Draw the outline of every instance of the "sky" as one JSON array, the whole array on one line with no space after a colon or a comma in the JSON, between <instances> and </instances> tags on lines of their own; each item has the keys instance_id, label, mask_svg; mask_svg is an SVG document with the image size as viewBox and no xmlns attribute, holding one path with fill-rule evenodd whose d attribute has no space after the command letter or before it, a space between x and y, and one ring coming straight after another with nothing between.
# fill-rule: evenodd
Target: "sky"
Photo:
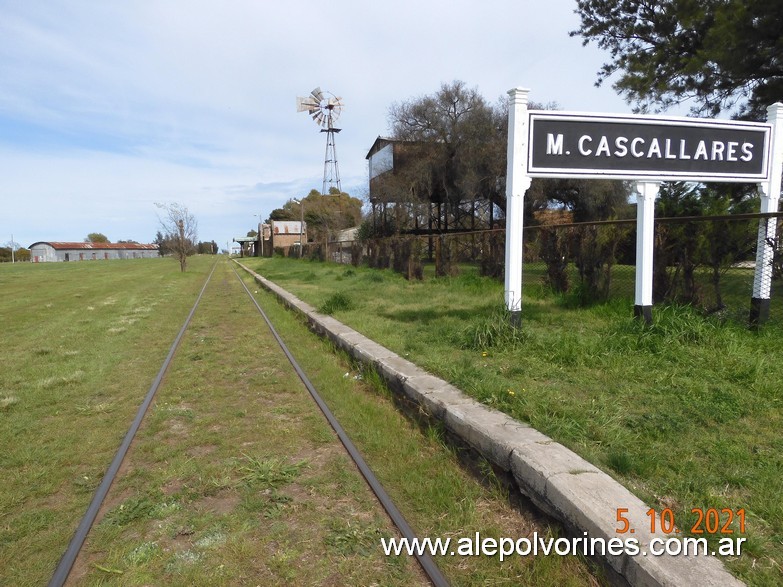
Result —
<instances>
[{"instance_id":1,"label":"sky","mask_svg":"<svg viewBox=\"0 0 783 587\"><path fill-rule=\"evenodd\" d=\"M283 2L267 0L46 0L0 0L0 245L13 240L25 248L37 241L79 241L96 231L112 240L152 241L160 227L158 203L185 205L198 221L198 240L217 242L221 247L252 229L273 210L322 186L326 137L306 113L296 112L296 98L318 87L342 97L344 106L335 143L343 192L365 200L368 190L367 152L377 137L388 135L390 105L435 93L443 83L461 80L494 104L516 86L530 88L530 100L574 111L630 113L632 109L608 86L595 88L596 72L609 56L567 34L579 26L575 0L398 0L391 2L348 0Z\"/></svg>"}]
</instances>

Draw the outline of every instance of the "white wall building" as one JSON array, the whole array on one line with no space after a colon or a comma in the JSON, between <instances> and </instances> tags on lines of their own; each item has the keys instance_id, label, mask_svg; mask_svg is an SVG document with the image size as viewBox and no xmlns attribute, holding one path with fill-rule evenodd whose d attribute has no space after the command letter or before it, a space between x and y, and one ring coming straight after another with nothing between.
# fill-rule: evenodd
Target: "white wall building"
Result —
<instances>
[{"instance_id":1,"label":"white wall building","mask_svg":"<svg viewBox=\"0 0 783 587\"><path fill-rule=\"evenodd\" d=\"M150 244L128 243L53 242L42 242L33 243L29 248L31 262L61 262L91 260L129 259L134 258L151 258L158 257L158 245Z\"/></svg>"}]
</instances>

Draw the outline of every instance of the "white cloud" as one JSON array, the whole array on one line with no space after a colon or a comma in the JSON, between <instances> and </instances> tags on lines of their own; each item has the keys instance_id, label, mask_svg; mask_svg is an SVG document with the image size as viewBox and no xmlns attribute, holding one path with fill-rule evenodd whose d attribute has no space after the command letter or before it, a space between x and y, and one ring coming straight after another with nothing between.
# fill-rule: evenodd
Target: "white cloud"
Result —
<instances>
[{"instance_id":1,"label":"white cloud","mask_svg":"<svg viewBox=\"0 0 783 587\"><path fill-rule=\"evenodd\" d=\"M13 232L20 242L47 239L80 239L93 230L114 238L152 239L157 228L153 201L180 201L198 215L201 239L223 242L252 228L255 214L267 214L274 208L321 185L325 137L305 115L295 112L295 98L319 85L344 97L345 105L337 147L343 187L360 196L366 183L366 152L376 137L387 132L387 109L394 102L434 92L444 82L461 79L493 101L518 84L530 87L533 101L556 101L567 110L628 111L609 89L594 89L593 81L604 56L567 35L577 24L571 0L532 1L403 0L393 3L300 0L296 2L145 0L123 3L52 0L47 3L0 1L0 196L6 204L0 223L0 242Z\"/></svg>"}]
</instances>

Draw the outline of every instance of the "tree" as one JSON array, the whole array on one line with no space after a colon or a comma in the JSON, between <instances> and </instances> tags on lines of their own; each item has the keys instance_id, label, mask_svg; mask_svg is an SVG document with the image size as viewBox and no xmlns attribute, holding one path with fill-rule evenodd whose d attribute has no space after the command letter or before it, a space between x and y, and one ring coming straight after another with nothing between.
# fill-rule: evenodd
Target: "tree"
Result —
<instances>
[{"instance_id":1,"label":"tree","mask_svg":"<svg viewBox=\"0 0 783 587\"><path fill-rule=\"evenodd\" d=\"M749 259L756 245L756 233L753 219L731 220L724 218L714 218L704 222L666 223L659 226L656 237L654 280L654 291L658 300L674 300L694 304L702 302L703 294L697 278L698 267L708 267L714 298L714 310L722 309L724 305L721 284L722 275L737 261ZM758 200L754 190L740 184L687 184L680 182L666 182L661 185L660 195L656 204L656 214L661 217L722 217L733 214L744 214L758 209Z\"/></svg>"},{"instance_id":2,"label":"tree","mask_svg":"<svg viewBox=\"0 0 783 587\"><path fill-rule=\"evenodd\" d=\"M783 97L783 15L779 0L633 0L577 0L577 10L582 25L570 35L583 37L583 45L592 42L609 52L611 60L598 71L597 86L619 72L619 77L612 86L640 111L663 110L688 100L694 100L693 114L714 116L723 111L735 109L734 115L752 119L763 119L765 108Z\"/></svg>"},{"instance_id":3,"label":"tree","mask_svg":"<svg viewBox=\"0 0 783 587\"><path fill-rule=\"evenodd\" d=\"M428 201L455 202L480 198L487 199L504 211L506 207L505 181L506 176L508 114L507 100L491 106L475 89L469 89L461 80L443 85L434 95L410 100L390 107L389 116L392 138L406 143L395 161L395 171L381 176L380 191L389 202L414 204ZM623 182L610 180L535 179L525 197L526 219L533 220L532 212L554 205L569 208L577 221L609 218L626 205L629 191ZM547 104L530 104L531 109L556 109L557 105L551 102ZM398 213L394 221L397 229L404 229L406 220Z\"/></svg>"},{"instance_id":4,"label":"tree","mask_svg":"<svg viewBox=\"0 0 783 587\"><path fill-rule=\"evenodd\" d=\"M159 256L163 257L164 256L171 253L169 249L169 245L168 241L162 232L158 230L155 238L152 243L158 245Z\"/></svg>"},{"instance_id":5,"label":"tree","mask_svg":"<svg viewBox=\"0 0 783 587\"><path fill-rule=\"evenodd\" d=\"M213 241L209 242L199 242L196 248L198 254L217 254L218 248L217 244Z\"/></svg>"},{"instance_id":6,"label":"tree","mask_svg":"<svg viewBox=\"0 0 783 587\"><path fill-rule=\"evenodd\" d=\"M322 195L317 189L312 189L306 197L299 199L298 203L292 199L288 200L282 208L274 210L270 216L270 220L294 220L299 221L302 216L302 206L304 206L304 217L305 223L308 228L308 234L311 240L328 242L329 238L336 232L343 229L360 225L362 218L361 210L362 206L361 200L339 190L335 187L331 187L328 195Z\"/></svg>"},{"instance_id":7,"label":"tree","mask_svg":"<svg viewBox=\"0 0 783 587\"><path fill-rule=\"evenodd\" d=\"M628 200L630 188L621 180L565 178L563 179L534 179L525 197L526 203L526 216L529 222L533 219L530 212L552 206L565 208L570 211L574 222L587 222L593 220L604 220L616 216L627 216L630 210Z\"/></svg>"},{"instance_id":8,"label":"tree","mask_svg":"<svg viewBox=\"0 0 783 587\"><path fill-rule=\"evenodd\" d=\"M468 88L463 81L455 81L450 84L443 84L435 94L393 104L389 110L390 129L394 140L407 142L409 155L401 166L384 179L390 183L383 187L393 202L411 202L432 200L456 202L467 199L485 198L505 209L504 179L507 126L507 108L503 103L495 107L488 104L475 88Z\"/></svg>"},{"instance_id":9,"label":"tree","mask_svg":"<svg viewBox=\"0 0 783 587\"><path fill-rule=\"evenodd\" d=\"M0 262L14 262L18 260L21 261L19 251L26 251L26 249L22 249L21 246L12 238L10 241L6 242L4 246L0 247ZM28 260L29 258L29 250L28 253Z\"/></svg>"},{"instance_id":10,"label":"tree","mask_svg":"<svg viewBox=\"0 0 783 587\"><path fill-rule=\"evenodd\" d=\"M296 218L292 217L292 212L288 211L284 208L279 208L272 210L268 219L264 222L268 224L272 221L276 221L293 220Z\"/></svg>"},{"instance_id":11,"label":"tree","mask_svg":"<svg viewBox=\"0 0 783 587\"><path fill-rule=\"evenodd\" d=\"M86 238L84 242L95 243L109 243L109 240L104 234L95 232L96 233L89 233Z\"/></svg>"},{"instance_id":12,"label":"tree","mask_svg":"<svg viewBox=\"0 0 783 587\"><path fill-rule=\"evenodd\" d=\"M25 262L30 260L30 250L21 247L13 241L9 241L5 246L0 246L0 262Z\"/></svg>"},{"instance_id":13,"label":"tree","mask_svg":"<svg viewBox=\"0 0 783 587\"><path fill-rule=\"evenodd\" d=\"M162 204L157 202L155 205L165 213L165 217L159 219L167 251L173 254L180 264L181 271L185 272L187 264L187 257L196 253L197 227L197 222L194 216L188 211L187 207L177 203Z\"/></svg>"}]
</instances>

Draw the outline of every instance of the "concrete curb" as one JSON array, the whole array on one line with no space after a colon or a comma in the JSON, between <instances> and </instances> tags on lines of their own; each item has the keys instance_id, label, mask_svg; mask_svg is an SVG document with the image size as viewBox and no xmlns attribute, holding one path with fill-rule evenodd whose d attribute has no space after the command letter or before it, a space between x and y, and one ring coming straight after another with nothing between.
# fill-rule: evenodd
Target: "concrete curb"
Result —
<instances>
[{"instance_id":1,"label":"concrete curb","mask_svg":"<svg viewBox=\"0 0 783 587\"><path fill-rule=\"evenodd\" d=\"M529 426L474 400L450 384L436 377L331 317L323 315L282 288L237 262L246 271L263 287L278 296L285 305L305 315L313 329L357 360L372 366L382 375L391 388L416 404L427 414L443 422L447 428L492 463L513 475L522 493L545 512L565 524L579 537L585 533L591 538L602 538L606 541L634 538L638 541L640 554L633 556L624 553L617 555L607 553L604 558L608 565L634 587L697 585L707 587L728 587L745 585L727 571L719 559L709 556L645 556L641 553L650 553L650 541L656 538L665 540L672 535L650 533L649 507L619 483L573 452ZM625 515L635 533L618 534L618 508L628 509Z\"/></svg>"}]
</instances>

